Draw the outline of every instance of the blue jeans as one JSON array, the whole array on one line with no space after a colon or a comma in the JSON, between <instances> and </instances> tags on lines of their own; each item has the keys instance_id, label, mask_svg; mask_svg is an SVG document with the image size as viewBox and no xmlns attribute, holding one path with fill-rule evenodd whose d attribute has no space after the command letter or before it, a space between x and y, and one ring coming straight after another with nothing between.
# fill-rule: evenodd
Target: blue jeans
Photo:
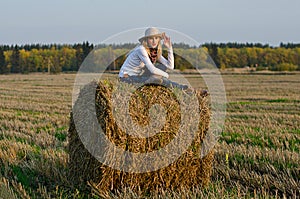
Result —
<instances>
[{"instance_id":1,"label":"blue jeans","mask_svg":"<svg viewBox=\"0 0 300 199\"><path fill-rule=\"evenodd\" d=\"M145 70L143 74L139 76L131 76L120 78L120 81L128 83L138 83L151 84L155 84L164 86L170 88L176 87L177 88L183 89L183 90L188 88L188 86L187 85L183 85L176 82L174 82L164 77L153 75L146 67ZM157 66L156 67L164 71L166 71L167 68L163 65L161 64Z\"/></svg>"}]
</instances>

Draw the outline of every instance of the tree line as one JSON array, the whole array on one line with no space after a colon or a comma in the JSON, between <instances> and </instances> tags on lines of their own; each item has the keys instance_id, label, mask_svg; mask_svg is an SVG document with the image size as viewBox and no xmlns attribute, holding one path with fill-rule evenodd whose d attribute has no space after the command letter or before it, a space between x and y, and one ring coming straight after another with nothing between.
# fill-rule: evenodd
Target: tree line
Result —
<instances>
[{"instance_id":1,"label":"tree line","mask_svg":"<svg viewBox=\"0 0 300 199\"><path fill-rule=\"evenodd\" d=\"M73 71L77 71L87 56L97 56L97 62L91 64L95 65L99 65L104 63L108 65L108 70L118 70L126 58L126 54L137 45L133 43L110 45L101 44L96 46L87 42L70 45L66 44L53 44L45 45L39 44L17 45L0 45L0 74L17 73L45 72L54 73ZM290 70L288 71L300 70L300 44L287 43L287 44L282 43L277 47L273 47L266 44L254 43L206 43L200 46L192 46L182 43L173 44L175 59L175 68L182 70L189 69L198 64L202 65L213 60L217 67L222 69L239 67L237 68L247 67L256 68L256 70L261 70L265 69L272 70L283 71Z\"/></svg>"},{"instance_id":2,"label":"tree line","mask_svg":"<svg viewBox=\"0 0 300 199\"><path fill-rule=\"evenodd\" d=\"M246 44L228 43L228 45L222 44L215 44L211 43L202 45L208 49L208 52L218 67L222 69L230 68L254 67L258 70L286 71L300 70L300 44L295 44L289 43L285 44L281 43L279 47L270 47L269 45L255 44Z\"/></svg>"},{"instance_id":3,"label":"tree line","mask_svg":"<svg viewBox=\"0 0 300 199\"><path fill-rule=\"evenodd\" d=\"M0 74L15 73L45 72L58 73L64 71L77 71L83 61L87 55L91 52L94 47L94 45L88 42L84 42L81 44L68 45L64 44L63 45L57 44L43 45L39 44L21 45L15 45L11 46L5 45L0 46Z\"/></svg>"}]
</instances>

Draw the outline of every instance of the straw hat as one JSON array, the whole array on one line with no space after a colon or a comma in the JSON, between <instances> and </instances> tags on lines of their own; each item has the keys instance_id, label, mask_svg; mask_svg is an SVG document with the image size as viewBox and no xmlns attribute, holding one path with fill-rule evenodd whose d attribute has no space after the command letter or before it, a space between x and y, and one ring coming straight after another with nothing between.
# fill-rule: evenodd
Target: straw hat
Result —
<instances>
[{"instance_id":1,"label":"straw hat","mask_svg":"<svg viewBox=\"0 0 300 199\"><path fill-rule=\"evenodd\" d=\"M141 37L139 40L141 43L145 38L149 37L154 36L159 36L161 39L162 37L163 32L160 32L157 28L153 27L149 27L151 28L147 28L145 32L145 36Z\"/></svg>"}]
</instances>

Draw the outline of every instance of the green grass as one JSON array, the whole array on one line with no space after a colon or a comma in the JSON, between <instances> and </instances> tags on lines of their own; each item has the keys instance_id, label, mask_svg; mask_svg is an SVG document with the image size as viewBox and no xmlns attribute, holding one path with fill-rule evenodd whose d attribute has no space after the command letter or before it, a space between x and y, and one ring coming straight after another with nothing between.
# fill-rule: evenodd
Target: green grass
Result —
<instances>
[{"instance_id":1,"label":"green grass","mask_svg":"<svg viewBox=\"0 0 300 199\"><path fill-rule=\"evenodd\" d=\"M16 177L18 181L19 182L23 185L25 189L30 190L32 188L36 188L39 186L36 183L37 172L36 174L34 171L27 168L22 168L19 166L13 165L12 167L12 171L13 173Z\"/></svg>"},{"instance_id":2,"label":"green grass","mask_svg":"<svg viewBox=\"0 0 300 199\"><path fill-rule=\"evenodd\" d=\"M60 141L62 141L60 142L66 141L67 135L66 133L58 132L56 134L55 132L55 137Z\"/></svg>"},{"instance_id":3,"label":"green grass","mask_svg":"<svg viewBox=\"0 0 300 199\"><path fill-rule=\"evenodd\" d=\"M295 139L291 140L288 140L290 150L298 153L300 152L299 145L300 147L300 139Z\"/></svg>"},{"instance_id":4,"label":"green grass","mask_svg":"<svg viewBox=\"0 0 300 199\"><path fill-rule=\"evenodd\" d=\"M231 132L222 132L221 134L222 138L221 136L220 140L225 140L226 143L229 144L238 142L238 138L241 138L241 135L239 133Z\"/></svg>"},{"instance_id":5,"label":"green grass","mask_svg":"<svg viewBox=\"0 0 300 199\"><path fill-rule=\"evenodd\" d=\"M289 102L289 99L285 98L280 98L276 99L266 100L266 102L273 103L284 103Z\"/></svg>"}]
</instances>

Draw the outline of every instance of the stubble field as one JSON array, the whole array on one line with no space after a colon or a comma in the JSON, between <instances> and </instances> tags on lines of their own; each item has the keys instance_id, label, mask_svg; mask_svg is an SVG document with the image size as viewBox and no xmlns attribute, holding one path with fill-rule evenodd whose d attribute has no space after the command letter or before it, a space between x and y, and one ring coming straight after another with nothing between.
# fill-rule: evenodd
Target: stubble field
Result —
<instances>
[{"instance_id":1,"label":"stubble field","mask_svg":"<svg viewBox=\"0 0 300 199\"><path fill-rule=\"evenodd\" d=\"M196 185L193 190L183 190L178 192L150 193L146 197L153 198L169 197L180 198L196 198L200 197L211 198L253 198L272 198L281 197L296 198L300 197L300 94L300 73L286 75L282 74L229 74L223 75L227 98L227 115L225 123L225 127L215 148L216 152L213 173L210 185L206 188L202 188ZM67 177L68 141L67 137L69 121L69 115L72 105L72 92L75 74L48 75L44 74L32 74L28 75L0 75L0 198L99 198L95 195L72 187ZM141 197L137 193L133 193L128 188L117 193L112 193L107 197L116 198L126 198ZM193 83L194 75L185 76ZM198 88L201 85L193 85Z\"/></svg>"}]
</instances>

